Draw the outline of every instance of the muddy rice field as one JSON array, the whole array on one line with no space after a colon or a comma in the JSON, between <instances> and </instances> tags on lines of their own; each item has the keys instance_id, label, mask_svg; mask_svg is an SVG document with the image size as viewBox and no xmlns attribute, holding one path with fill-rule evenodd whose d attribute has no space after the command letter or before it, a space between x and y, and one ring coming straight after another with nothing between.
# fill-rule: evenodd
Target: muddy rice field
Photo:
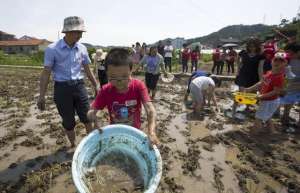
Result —
<instances>
[{"instance_id":1,"label":"muddy rice field","mask_svg":"<svg viewBox=\"0 0 300 193\"><path fill-rule=\"evenodd\" d=\"M164 84L160 82L157 98L153 101L157 111L157 132L161 143L159 147L163 160L163 175L157 193L300 193L300 133L288 134L284 132L279 118L275 118L275 131L253 136L249 131L254 120L255 106L246 111L240 108L241 113L246 116L245 120L233 120L224 116L224 112L232 106L231 82L224 82L216 90L217 101L222 111L217 113L205 108L203 115L196 115L183 104L183 97L186 90L187 77L176 77L172 84ZM71 163L74 150L69 148L69 143L63 132L61 121L53 101L53 84L49 85L47 95L46 111L40 112L36 107L40 70L0 68L0 193L76 193L71 174ZM77 145L86 134L83 124L78 123L76 127ZM291 122L295 124L300 108L292 108ZM108 121L108 115L105 111L101 116L106 124ZM146 121L145 112L143 112L142 121ZM92 89L88 87L90 96L93 96Z\"/></svg>"}]
</instances>

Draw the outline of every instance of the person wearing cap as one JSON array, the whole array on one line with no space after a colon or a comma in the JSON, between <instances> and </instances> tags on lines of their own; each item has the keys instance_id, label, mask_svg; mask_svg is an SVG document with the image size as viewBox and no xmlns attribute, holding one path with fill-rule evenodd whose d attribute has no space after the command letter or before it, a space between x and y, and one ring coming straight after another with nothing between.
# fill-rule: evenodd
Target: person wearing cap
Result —
<instances>
[{"instance_id":1,"label":"person wearing cap","mask_svg":"<svg viewBox=\"0 0 300 193\"><path fill-rule=\"evenodd\" d=\"M96 81L89 67L90 61L86 47L82 44L78 42L82 36L82 33L86 31L83 20L79 17L73 16L64 19L64 26L62 32L66 34L63 38L49 45L45 51L44 64L44 68L41 74L40 81L40 90L37 105L40 110L45 110L45 96L51 73L53 73L54 87L54 101L62 120L62 124L65 130L65 132L73 148L75 145L75 134L74 130L75 124L75 111L81 122L85 125L87 133L92 130L92 125L88 119L87 114L89 107L88 94L84 84L84 77L83 70L91 82L97 94L97 86Z\"/></svg>"},{"instance_id":2,"label":"person wearing cap","mask_svg":"<svg viewBox=\"0 0 300 193\"><path fill-rule=\"evenodd\" d=\"M271 64L272 60L272 59L277 51L278 50L276 40L274 35L269 35L266 37L266 41L263 45L263 54L265 58L262 71L265 73L270 70L271 70L272 66Z\"/></svg>"},{"instance_id":3,"label":"person wearing cap","mask_svg":"<svg viewBox=\"0 0 300 193\"><path fill-rule=\"evenodd\" d=\"M294 105L298 103L299 106L300 100L300 44L298 43L290 43L292 44L288 44L285 48L285 50L289 55L289 62L287 67L286 68L286 76L287 84L284 90L285 95L281 97L281 104L284 105L284 111L282 119L283 124L288 125L289 125L289 117L290 111L293 106ZM295 130L290 127L285 131L288 132L295 132ZM300 128L300 111L299 114L299 118L297 126L299 130Z\"/></svg>"},{"instance_id":4,"label":"person wearing cap","mask_svg":"<svg viewBox=\"0 0 300 193\"><path fill-rule=\"evenodd\" d=\"M242 90L246 92L253 92L259 90L259 94L256 98L260 101L259 103L259 107L257 111L255 116L256 118L252 132L255 134L258 133L258 129L262 129L264 123L267 123L267 127L271 132L274 128L272 121L272 115L276 112L280 105L280 100L279 96L282 91L284 83L284 70L287 63L287 54L284 52L277 52L272 60L272 69L263 75L263 79L253 86Z\"/></svg>"},{"instance_id":5,"label":"person wearing cap","mask_svg":"<svg viewBox=\"0 0 300 193\"><path fill-rule=\"evenodd\" d=\"M104 51L101 49L97 49L95 54L93 55L93 59L95 68L95 72L96 76L98 76L99 81L101 88L107 83L108 83L108 80L106 70L106 66L104 60L105 60L106 52L102 52Z\"/></svg>"}]
</instances>

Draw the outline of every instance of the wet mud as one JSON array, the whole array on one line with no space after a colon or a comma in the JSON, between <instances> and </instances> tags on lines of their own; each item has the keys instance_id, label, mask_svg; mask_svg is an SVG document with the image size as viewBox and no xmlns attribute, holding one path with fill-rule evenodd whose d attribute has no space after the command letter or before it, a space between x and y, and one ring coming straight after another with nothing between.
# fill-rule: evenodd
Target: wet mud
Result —
<instances>
[{"instance_id":1,"label":"wet mud","mask_svg":"<svg viewBox=\"0 0 300 193\"><path fill-rule=\"evenodd\" d=\"M176 76L173 84L165 84L159 81L157 97L152 101L157 111L157 131L161 144L159 148L163 161L163 173L160 184L157 190L158 193L240 193L284 193L291 192L296 193L300 192L300 133L288 134L283 132L283 127L278 116L275 120L275 131L252 135L251 130L254 119L255 106L246 110L241 106L240 113L245 117L241 121L226 116L226 111L230 111L232 99L231 89L231 83L222 82L221 87L216 89L217 101L221 108L221 112L215 112L208 108L201 115L197 115L182 102L186 89L187 77ZM36 109L35 104L37 98L40 70L24 70L1 69L0 92L0 187L1 193L39 193L43 192L52 193L57 192L72 193L76 192L72 179L70 170L72 157L74 150L69 148L69 143L63 131L60 118L53 102L53 84L48 85L46 111L41 112ZM77 144L86 134L84 125L78 122L76 129ZM291 122L295 125L300 108L294 107L291 113ZM107 122L108 116L107 111L98 115ZM143 128L146 128L146 116L144 111L142 112ZM92 88L86 80L89 94L93 95ZM119 191L124 192L132 190L139 191L134 189Z\"/></svg>"}]
</instances>

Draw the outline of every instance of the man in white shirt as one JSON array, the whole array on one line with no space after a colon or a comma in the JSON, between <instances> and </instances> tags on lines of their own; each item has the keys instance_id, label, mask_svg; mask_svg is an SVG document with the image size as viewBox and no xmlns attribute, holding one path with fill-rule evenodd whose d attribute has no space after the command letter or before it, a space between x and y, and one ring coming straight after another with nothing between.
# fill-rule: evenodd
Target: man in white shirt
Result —
<instances>
[{"instance_id":1,"label":"man in white shirt","mask_svg":"<svg viewBox=\"0 0 300 193\"><path fill-rule=\"evenodd\" d=\"M173 45L172 47L171 42L172 41L168 40L166 46L164 47L164 51L165 55L164 56L165 66L166 70L168 66L169 68L169 72L171 72L172 59L173 51Z\"/></svg>"}]
</instances>

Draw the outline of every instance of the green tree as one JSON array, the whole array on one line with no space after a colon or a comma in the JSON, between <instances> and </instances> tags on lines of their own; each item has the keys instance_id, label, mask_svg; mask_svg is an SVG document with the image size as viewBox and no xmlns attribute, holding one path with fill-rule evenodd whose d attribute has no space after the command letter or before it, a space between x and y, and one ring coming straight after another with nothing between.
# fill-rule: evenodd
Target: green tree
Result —
<instances>
[{"instance_id":1,"label":"green tree","mask_svg":"<svg viewBox=\"0 0 300 193\"><path fill-rule=\"evenodd\" d=\"M94 48L88 48L88 53L91 60L92 58L92 54L96 52L96 49Z\"/></svg>"},{"instance_id":2,"label":"green tree","mask_svg":"<svg viewBox=\"0 0 300 193\"><path fill-rule=\"evenodd\" d=\"M280 24L278 25L281 27L286 26L289 22L290 21L286 19L282 19Z\"/></svg>"}]
</instances>

